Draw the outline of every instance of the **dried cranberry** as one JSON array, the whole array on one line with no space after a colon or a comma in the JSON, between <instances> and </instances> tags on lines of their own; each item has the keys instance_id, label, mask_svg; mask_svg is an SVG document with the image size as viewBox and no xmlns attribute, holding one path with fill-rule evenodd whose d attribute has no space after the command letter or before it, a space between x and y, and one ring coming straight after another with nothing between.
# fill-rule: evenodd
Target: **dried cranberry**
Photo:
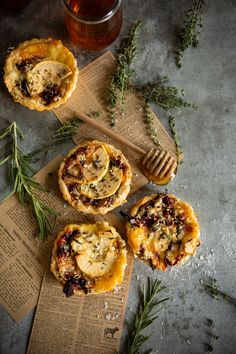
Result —
<instances>
[{"instance_id":1,"label":"dried cranberry","mask_svg":"<svg viewBox=\"0 0 236 354\"><path fill-rule=\"evenodd\" d=\"M89 293L90 291L87 280L82 277L75 276L71 276L71 277L67 279L63 289L63 291L66 295L68 297L73 295L75 290L82 289L84 290L85 294Z\"/></svg>"},{"instance_id":2,"label":"dried cranberry","mask_svg":"<svg viewBox=\"0 0 236 354\"><path fill-rule=\"evenodd\" d=\"M173 205L175 202L176 201L172 198L170 198L167 194L162 200L164 204L168 207L173 207Z\"/></svg>"},{"instance_id":3,"label":"dried cranberry","mask_svg":"<svg viewBox=\"0 0 236 354\"><path fill-rule=\"evenodd\" d=\"M51 85L47 86L45 90L44 91L40 93L40 96L43 100L46 105L48 105L53 102L54 102L56 97L60 95L61 91L58 85L56 84Z\"/></svg>"},{"instance_id":4,"label":"dried cranberry","mask_svg":"<svg viewBox=\"0 0 236 354\"><path fill-rule=\"evenodd\" d=\"M73 295L74 293L73 285L70 277L69 280L68 278L63 288L63 293L65 293L66 297L69 297Z\"/></svg>"},{"instance_id":5,"label":"dried cranberry","mask_svg":"<svg viewBox=\"0 0 236 354\"><path fill-rule=\"evenodd\" d=\"M33 66L34 62L35 61L31 59L28 59L24 60L20 61L22 62L16 63L16 65L17 69L22 72L23 72L27 69L31 69Z\"/></svg>"},{"instance_id":6,"label":"dried cranberry","mask_svg":"<svg viewBox=\"0 0 236 354\"><path fill-rule=\"evenodd\" d=\"M74 230L64 234L58 241L57 244L58 248L57 249L57 256L60 257L65 257L70 255L72 250L71 247L71 243L74 238L77 233L78 235L78 230Z\"/></svg>"},{"instance_id":7,"label":"dried cranberry","mask_svg":"<svg viewBox=\"0 0 236 354\"><path fill-rule=\"evenodd\" d=\"M19 87L20 90L23 96L30 97L30 94L28 90L27 84L27 80L25 78L24 80L17 82L16 86Z\"/></svg>"},{"instance_id":8,"label":"dried cranberry","mask_svg":"<svg viewBox=\"0 0 236 354\"><path fill-rule=\"evenodd\" d=\"M77 191L77 184L75 183L73 184L71 184L67 187L70 194L75 194Z\"/></svg>"}]
</instances>

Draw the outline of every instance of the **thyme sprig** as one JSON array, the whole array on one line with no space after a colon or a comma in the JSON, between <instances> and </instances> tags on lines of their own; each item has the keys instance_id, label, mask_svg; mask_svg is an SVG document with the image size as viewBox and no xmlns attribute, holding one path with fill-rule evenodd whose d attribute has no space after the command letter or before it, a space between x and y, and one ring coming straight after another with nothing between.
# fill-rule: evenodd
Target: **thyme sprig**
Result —
<instances>
[{"instance_id":1,"label":"thyme sprig","mask_svg":"<svg viewBox=\"0 0 236 354\"><path fill-rule=\"evenodd\" d=\"M46 157L54 145L56 145L67 141L73 138L78 132L80 125L84 122L78 118L73 118L68 120L61 126L61 127L57 129L50 140L50 143L40 152L43 152L43 158L41 163L41 167L42 166L46 158ZM87 114L90 118L96 119L100 116L100 112L94 111L91 112Z\"/></svg>"},{"instance_id":2,"label":"thyme sprig","mask_svg":"<svg viewBox=\"0 0 236 354\"><path fill-rule=\"evenodd\" d=\"M226 293L219 289L219 287L216 279L212 278L211 277L209 283L206 283L201 280L200 279L200 283L204 286L205 290L209 292L212 298L218 299L219 297L219 295L225 299L229 301L235 305L236 305L236 298Z\"/></svg>"},{"instance_id":3,"label":"thyme sprig","mask_svg":"<svg viewBox=\"0 0 236 354\"><path fill-rule=\"evenodd\" d=\"M73 118L65 122L61 127L56 130L52 138L52 145L58 144L59 143L64 142L74 137L77 133L80 126L82 122L81 120L77 118Z\"/></svg>"},{"instance_id":4,"label":"thyme sprig","mask_svg":"<svg viewBox=\"0 0 236 354\"><path fill-rule=\"evenodd\" d=\"M191 46L193 47L197 47L199 39L200 32L203 25L202 22L202 16L204 4L205 0L197 0L194 4L186 13L185 19L183 20L181 28L179 32L179 36L180 44L176 57L176 64L180 69L182 66L182 61L184 52L187 48Z\"/></svg>"},{"instance_id":5,"label":"thyme sprig","mask_svg":"<svg viewBox=\"0 0 236 354\"><path fill-rule=\"evenodd\" d=\"M42 166L48 154L54 145L56 145L64 142L69 140L75 136L78 132L79 127L82 122L81 120L77 118L73 118L65 122L61 127L56 130L52 137L52 138L48 140L50 141L48 145L42 149L43 157L41 164L41 166Z\"/></svg>"},{"instance_id":6,"label":"thyme sprig","mask_svg":"<svg viewBox=\"0 0 236 354\"><path fill-rule=\"evenodd\" d=\"M34 171L30 164L32 161L32 154L25 154L18 148L18 139L23 139L24 137L20 129L14 121L0 135L0 140L6 138L10 138L9 153L6 158L0 161L0 166L9 161L10 167L10 179L13 184L13 189L1 202L5 200L14 193L16 193L21 204L27 203L31 204L34 214L34 215L39 227L39 239L45 239L48 233L52 231L53 227L52 221L58 214L55 210L47 206L41 199L38 192L45 192L46 188L44 187L32 177L30 176Z\"/></svg>"},{"instance_id":7,"label":"thyme sprig","mask_svg":"<svg viewBox=\"0 0 236 354\"><path fill-rule=\"evenodd\" d=\"M189 107L197 109L197 105L186 102L184 99L184 91L172 86L165 86L164 84L168 81L168 77L164 76L154 82L149 82L141 86L137 87L138 93L145 103L144 120L146 124L149 133L153 141L156 145L160 146L158 139L157 132L153 122L153 118L149 107L151 103L153 103L161 107L166 111ZM169 118L169 124L170 130L176 146L176 151L178 162L179 164L181 151L177 133L175 127L174 117Z\"/></svg>"},{"instance_id":8,"label":"thyme sprig","mask_svg":"<svg viewBox=\"0 0 236 354\"><path fill-rule=\"evenodd\" d=\"M108 92L108 104L110 109L111 119L110 125L113 126L116 124L115 109L119 102L119 109L122 114L124 112L125 96L125 92L129 86L131 77L134 75L134 71L131 67L136 55L137 33L143 23L137 19L132 26L129 36L122 41L118 56L117 63L115 70L112 77Z\"/></svg>"},{"instance_id":9,"label":"thyme sprig","mask_svg":"<svg viewBox=\"0 0 236 354\"><path fill-rule=\"evenodd\" d=\"M180 144L179 139L175 126L175 117L171 116L170 115L168 121L171 134L171 135L173 139L175 144L176 150L177 162L179 166L180 163L180 156L182 153L181 147Z\"/></svg>"},{"instance_id":10,"label":"thyme sprig","mask_svg":"<svg viewBox=\"0 0 236 354\"><path fill-rule=\"evenodd\" d=\"M127 354L136 354L140 353L141 346L150 338L151 334L148 336L143 335L142 331L153 323L156 319L158 317L157 314L161 309L155 309L161 304L168 300L168 298L157 299L157 295L166 289L166 287L161 285L161 281L156 281L158 280L153 281L149 278L148 278L146 287L144 285L141 301L138 307L137 313L134 317L132 325L130 327L129 333L127 350ZM151 350L148 352L151 353Z\"/></svg>"},{"instance_id":11,"label":"thyme sprig","mask_svg":"<svg viewBox=\"0 0 236 354\"><path fill-rule=\"evenodd\" d=\"M157 130L154 125L154 120L153 115L150 109L150 106L148 102L146 102L144 108L144 122L145 120L147 130L151 137L155 145L159 147L161 146L159 141L158 138Z\"/></svg>"},{"instance_id":12,"label":"thyme sprig","mask_svg":"<svg viewBox=\"0 0 236 354\"><path fill-rule=\"evenodd\" d=\"M220 337L216 335L215 329L215 325L213 320L208 318L207 319L207 323L206 323L209 329L209 332L208 332L210 339L210 343L208 344L207 342L207 346L208 354L209 354L213 352L216 340L220 339L218 338Z\"/></svg>"},{"instance_id":13,"label":"thyme sprig","mask_svg":"<svg viewBox=\"0 0 236 354\"><path fill-rule=\"evenodd\" d=\"M199 108L195 104L191 104L184 100L184 94L185 96L184 90L180 90L175 87L171 86L166 86L162 84L166 83L169 79L165 76L153 82L148 82L141 86L137 87L139 95L143 98L145 102L149 103L153 103L161 107L166 111L170 110L183 108L190 107L194 109Z\"/></svg>"}]
</instances>

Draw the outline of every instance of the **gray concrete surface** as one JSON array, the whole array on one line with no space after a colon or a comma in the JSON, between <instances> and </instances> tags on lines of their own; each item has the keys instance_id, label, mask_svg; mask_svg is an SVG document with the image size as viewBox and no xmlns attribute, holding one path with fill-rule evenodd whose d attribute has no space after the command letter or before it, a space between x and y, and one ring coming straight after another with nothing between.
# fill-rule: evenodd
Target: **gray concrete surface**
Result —
<instances>
[{"instance_id":1,"label":"gray concrete surface","mask_svg":"<svg viewBox=\"0 0 236 354\"><path fill-rule=\"evenodd\" d=\"M185 160L178 175L168 187L169 191L190 202L198 214L201 226L202 244L195 257L182 267L164 273L153 271L146 266L136 261L130 291L123 334L121 353L125 353L124 345L127 327L138 301L138 288L148 275L153 278L162 279L164 284L168 286L171 299L150 330L154 333L144 349L154 347L154 353L171 354L207 353L205 343L209 343L208 329L206 325L206 317L214 320L216 332L219 338L214 347L214 353L219 354L225 353L232 354L236 353L236 308L224 300L214 300L202 290L199 279L206 279L210 276L216 277L222 289L236 297L236 240L235 236L236 182L236 159L235 148L236 126L235 120L236 68L235 46L236 42L236 0L221 0L207 1L204 13L204 28L202 32L198 49L189 49L184 56L184 68L178 71L173 60L176 40L175 30L183 16L184 11L194 1L178 0L124 0L124 23L121 35L110 48L114 53L119 44L121 36L126 33L131 22L138 18L143 19L144 23L138 44L139 52L135 67L138 74L136 80L140 83L164 74L169 76L172 84L185 89L187 99L199 105L199 110L195 111L187 109L177 113L177 126L185 155ZM80 67L88 63L100 54L72 48L64 26L61 2L37 0L32 0L28 7L17 15L10 15L0 10L0 66L2 67L8 47L35 36L42 37L52 36L63 40L75 53ZM11 121L16 120L26 134L26 139L22 146L25 151L30 151L43 145L54 130L59 127L59 123L52 113L37 113L15 104L4 86L1 74L0 85L0 129L5 128L6 120ZM15 324L2 307L0 313L0 353L5 354L21 354L25 352L33 318L33 313L29 314L19 325ZM131 197L125 209L143 195L161 189L151 186L147 186ZM0 168L0 191L3 196L8 187L5 181L5 170ZM59 152L66 153L72 142L61 147L47 159L51 159ZM167 121L166 113L157 108L157 112L165 125Z\"/></svg>"}]
</instances>

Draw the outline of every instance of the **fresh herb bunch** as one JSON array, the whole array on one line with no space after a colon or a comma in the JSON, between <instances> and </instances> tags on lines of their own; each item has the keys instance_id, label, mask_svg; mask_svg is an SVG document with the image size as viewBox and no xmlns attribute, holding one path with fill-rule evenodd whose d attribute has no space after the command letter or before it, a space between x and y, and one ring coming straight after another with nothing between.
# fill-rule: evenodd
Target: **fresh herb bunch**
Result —
<instances>
[{"instance_id":1,"label":"fresh herb bunch","mask_svg":"<svg viewBox=\"0 0 236 354\"><path fill-rule=\"evenodd\" d=\"M171 134L172 137L174 141L176 149L177 160L178 166L180 163L180 156L182 153L181 147L180 144L179 139L175 126L175 117L171 116L169 116L169 120L168 121Z\"/></svg>"},{"instance_id":2,"label":"fresh herb bunch","mask_svg":"<svg viewBox=\"0 0 236 354\"><path fill-rule=\"evenodd\" d=\"M142 298L138 308L137 313L134 318L133 322L129 331L127 354L136 354L140 353L141 346L149 339L150 335L146 336L142 334L142 331L154 322L154 320L158 317L157 314L160 310L153 311L161 304L168 300L168 298L157 299L157 295L167 288L161 285L161 281L152 281L148 278L146 287L143 288ZM148 352L151 353L151 350Z\"/></svg>"},{"instance_id":3,"label":"fresh herb bunch","mask_svg":"<svg viewBox=\"0 0 236 354\"><path fill-rule=\"evenodd\" d=\"M137 87L138 92L142 99L147 103L154 103L162 108L167 111L169 110L182 108L189 107L197 109L197 105L186 102L183 97L184 95L184 91L171 86L164 86L163 84L170 80L165 76L153 82L149 82L141 86Z\"/></svg>"},{"instance_id":4,"label":"fresh herb bunch","mask_svg":"<svg viewBox=\"0 0 236 354\"><path fill-rule=\"evenodd\" d=\"M111 118L110 124L113 126L116 124L115 111L114 111L119 101L119 108L122 114L124 110L125 96L125 91L129 88L130 80L134 73L133 69L130 68L136 55L137 34L142 24L142 22L138 20L134 22L134 23L131 29L129 36L122 41L117 61L117 65L113 75L111 81L108 92L108 104L110 108Z\"/></svg>"},{"instance_id":5,"label":"fresh herb bunch","mask_svg":"<svg viewBox=\"0 0 236 354\"><path fill-rule=\"evenodd\" d=\"M187 11L186 16L183 22L182 21L182 26L179 33L180 44L176 57L176 64L180 69L182 66L182 61L184 52L187 48L191 46L193 47L197 47L199 39L200 32L202 27L202 16L204 4L205 0L197 0L191 8Z\"/></svg>"},{"instance_id":6,"label":"fresh herb bunch","mask_svg":"<svg viewBox=\"0 0 236 354\"><path fill-rule=\"evenodd\" d=\"M207 342L207 346L208 354L209 354L213 352L216 340L220 339L219 338L219 336L217 336L215 332L215 328L214 321L211 319L207 318L207 323L206 323L209 329L209 333L208 331L211 341L209 344Z\"/></svg>"},{"instance_id":7,"label":"fresh herb bunch","mask_svg":"<svg viewBox=\"0 0 236 354\"><path fill-rule=\"evenodd\" d=\"M217 299L220 297L218 297L219 295L225 299L229 301L235 305L236 305L236 298L235 298L220 290L218 284L217 285L217 280L213 278L210 278L210 282L208 283L206 283L201 280L200 279L200 283L204 286L205 290L207 290L213 298Z\"/></svg>"},{"instance_id":8,"label":"fresh herb bunch","mask_svg":"<svg viewBox=\"0 0 236 354\"><path fill-rule=\"evenodd\" d=\"M39 239L45 239L48 232L51 232L53 228L51 221L52 217L54 219L58 214L55 210L47 206L41 199L38 192L46 191L46 189L32 177L29 176L35 171L31 168L32 154L25 155L18 147L18 138L21 139L24 137L20 129L14 121L13 123L0 134L0 140L4 138L11 138L9 155L0 162L0 166L7 162L10 162L10 179L13 184L13 190L2 201L6 199L14 193L16 193L21 203L29 202L32 206L35 217L39 227Z\"/></svg>"}]
</instances>

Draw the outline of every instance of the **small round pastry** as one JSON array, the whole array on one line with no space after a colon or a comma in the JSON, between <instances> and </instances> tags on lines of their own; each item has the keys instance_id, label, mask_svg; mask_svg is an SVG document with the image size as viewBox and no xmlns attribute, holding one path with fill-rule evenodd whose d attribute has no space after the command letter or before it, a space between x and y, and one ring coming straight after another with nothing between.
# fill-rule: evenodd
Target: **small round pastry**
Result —
<instances>
[{"instance_id":1,"label":"small round pastry","mask_svg":"<svg viewBox=\"0 0 236 354\"><path fill-rule=\"evenodd\" d=\"M77 62L72 53L64 46L60 40L49 39L33 39L19 44L18 47L12 50L6 60L4 68L4 81L8 90L13 97L15 101L27 107L38 111L51 110L66 102L76 87L78 76Z\"/></svg>"},{"instance_id":2,"label":"small round pastry","mask_svg":"<svg viewBox=\"0 0 236 354\"><path fill-rule=\"evenodd\" d=\"M59 185L64 198L70 204L79 211L94 214L105 214L111 210L121 205L125 202L130 190L132 174L130 166L127 160L122 153L111 145L98 141L90 141L79 145L70 151L60 166L59 171Z\"/></svg>"},{"instance_id":3,"label":"small round pastry","mask_svg":"<svg viewBox=\"0 0 236 354\"><path fill-rule=\"evenodd\" d=\"M100 293L113 290L116 286L122 282L127 261L126 254L126 244L114 227L110 226L107 222L99 222L92 224L75 224L67 225L58 235L54 243L54 247L52 253L51 266L51 270L57 279L63 286L63 291L68 297L74 294Z\"/></svg>"},{"instance_id":4,"label":"small round pastry","mask_svg":"<svg viewBox=\"0 0 236 354\"><path fill-rule=\"evenodd\" d=\"M144 197L131 209L131 215L129 220L126 224L128 243L131 247L135 256L152 267L164 271L166 270L167 266L172 266L182 264L191 256L195 255L196 247L200 245L200 227L195 213L190 205L171 194L160 193Z\"/></svg>"}]
</instances>

